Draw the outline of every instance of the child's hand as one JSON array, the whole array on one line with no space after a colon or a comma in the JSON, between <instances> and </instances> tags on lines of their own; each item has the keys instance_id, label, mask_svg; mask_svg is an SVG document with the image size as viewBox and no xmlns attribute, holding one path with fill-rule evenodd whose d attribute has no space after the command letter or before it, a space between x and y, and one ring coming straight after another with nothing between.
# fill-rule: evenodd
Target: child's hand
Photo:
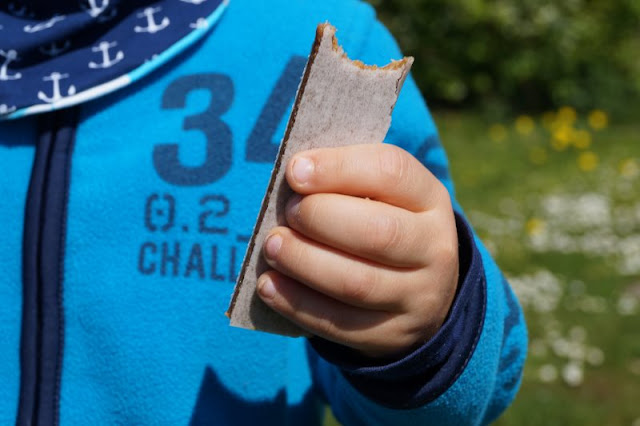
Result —
<instances>
[{"instance_id":1,"label":"child's hand","mask_svg":"<svg viewBox=\"0 0 640 426\"><path fill-rule=\"evenodd\" d=\"M274 269L262 275L258 281L259 294L268 305L311 333L332 341L354 348L369 356L378 357L401 356L432 337L445 320L455 294L458 277L458 242L455 221L448 192L432 174L406 151L389 144L370 144L308 151L296 154L286 167L286 179L296 193L287 206L288 227L278 227L272 230L264 245L265 258Z\"/></svg>"}]
</instances>

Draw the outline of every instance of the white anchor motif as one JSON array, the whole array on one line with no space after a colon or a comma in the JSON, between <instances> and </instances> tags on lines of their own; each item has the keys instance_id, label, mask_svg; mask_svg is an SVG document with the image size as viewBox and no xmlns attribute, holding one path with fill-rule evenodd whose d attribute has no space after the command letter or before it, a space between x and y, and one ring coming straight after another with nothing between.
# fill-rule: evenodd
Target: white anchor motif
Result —
<instances>
[{"instance_id":1,"label":"white anchor motif","mask_svg":"<svg viewBox=\"0 0 640 426\"><path fill-rule=\"evenodd\" d=\"M10 62L18 60L18 56L16 50L9 50L6 52L0 49L0 56L4 57L5 59L4 63L0 67L0 81L16 80L21 78L21 73L17 72L12 75L8 74L8 66Z\"/></svg>"},{"instance_id":2,"label":"white anchor motif","mask_svg":"<svg viewBox=\"0 0 640 426\"><path fill-rule=\"evenodd\" d=\"M99 16L108 8L109 4L109 0L101 0L100 4L98 4L97 0L87 0L87 2L81 2L81 6L93 19Z\"/></svg>"},{"instance_id":3,"label":"white anchor motif","mask_svg":"<svg viewBox=\"0 0 640 426\"><path fill-rule=\"evenodd\" d=\"M204 18L201 17L196 20L196 22L189 24L190 27L196 29L200 29L207 28L210 26L209 25L208 21Z\"/></svg>"},{"instance_id":4,"label":"white anchor motif","mask_svg":"<svg viewBox=\"0 0 640 426\"><path fill-rule=\"evenodd\" d=\"M48 97L44 92L40 91L37 93L38 98L45 102L49 103L53 103L65 97L61 95L60 90L60 86L59 81L70 76L67 74L62 74L58 72L52 72L49 76L43 77L43 81L52 81L53 87L53 92L51 97ZM69 96L74 95L76 92L75 86L70 85L67 94Z\"/></svg>"},{"instance_id":5,"label":"white anchor motif","mask_svg":"<svg viewBox=\"0 0 640 426\"><path fill-rule=\"evenodd\" d=\"M186 3L198 5L201 4L207 0L179 0Z\"/></svg>"},{"instance_id":6,"label":"white anchor motif","mask_svg":"<svg viewBox=\"0 0 640 426\"><path fill-rule=\"evenodd\" d=\"M136 14L138 18L146 17L147 21L147 27L135 26L134 31L138 33L145 32L152 34L157 32L167 27L170 22L169 18L165 16L159 24L155 22L154 15L155 13L160 11L162 9L159 7L155 8L151 7L146 7L143 11L144 12Z\"/></svg>"},{"instance_id":7,"label":"white anchor motif","mask_svg":"<svg viewBox=\"0 0 640 426\"><path fill-rule=\"evenodd\" d=\"M115 57L111 58L109 55L109 49L116 46L117 44L115 41L110 43L105 41L102 41L96 46L92 48L92 52L102 52L102 63L97 63L92 61L88 63L89 68L95 69L104 68L108 68L114 65L119 62L124 58L124 54L122 51L118 51Z\"/></svg>"},{"instance_id":8,"label":"white anchor motif","mask_svg":"<svg viewBox=\"0 0 640 426\"><path fill-rule=\"evenodd\" d=\"M32 25L25 25L24 31L28 33L33 33L41 31L50 28L56 24L56 23L61 21L65 19L65 15L56 15L50 19L41 23Z\"/></svg>"},{"instance_id":9,"label":"white anchor motif","mask_svg":"<svg viewBox=\"0 0 640 426\"><path fill-rule=\"evenodd\" d=\"M0 104L0 115L5 115L10 113L16 110L16 108L15 106L9 107L8 105L4 104Z\"/></svg>"},{"instance_id":10,"label":"white anchor motif","mask_svg":"<svg viewBox=\"0 0 640 426\"><path fill-rule=\"evenodd\" d=\"M41 52L50 56L56 56L65 51L69 48L71 44L70 40L65 40L60 47L55 41L50 44L45 46L41 46L39 49Z\"/></svg>"}]
</instances>

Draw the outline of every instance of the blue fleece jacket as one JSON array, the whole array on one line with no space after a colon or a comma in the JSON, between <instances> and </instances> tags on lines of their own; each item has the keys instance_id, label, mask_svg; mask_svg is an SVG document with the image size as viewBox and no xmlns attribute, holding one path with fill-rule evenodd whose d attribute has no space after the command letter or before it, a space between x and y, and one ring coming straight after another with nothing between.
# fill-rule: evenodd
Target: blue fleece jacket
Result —
<instances>
[{"instance_id":1,"label":"blue fleece jacket","mask_svg":"<svg viewBox=\"0 0 640 426\"><path fill-rule=\"evenodd\" d=\"M114 424L321 425L324 400L330 404L337 418L345 425L485 424L491 422L510 404L518 388L526 351L526 329L518 302L493 260L469 227L455 199L461 261L459 290L446 322L434 338L405 358L382 364L358 356L345 348L319 339L295 339L232 328L224 316L318 22L329 21L339 29L339 40L351 57L379 65L402 56L391 36L377 20L371 7L356 1L233 0L219 20L199 42L180 44L179 53L159 69L106 96L67 109L0 122L0 185L4 193L0 217L3 238L0 247L0 384L0 424ZM417 157L454 194L446 158L429 112L413 80L408 78L397 104L386 142L399 145Z\"/></svg>"}]
</instances>

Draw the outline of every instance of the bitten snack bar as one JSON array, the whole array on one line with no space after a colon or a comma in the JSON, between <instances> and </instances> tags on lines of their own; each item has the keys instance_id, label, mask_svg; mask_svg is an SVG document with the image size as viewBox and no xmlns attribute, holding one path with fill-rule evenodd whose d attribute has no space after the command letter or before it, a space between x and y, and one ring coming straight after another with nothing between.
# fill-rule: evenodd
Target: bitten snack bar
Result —
<instances>
[{"instance_id":1,"label":"bitten snack bar","mask_svg":"<svg viewBox=\"0 0 640 426\"><path fill-rule=\"evenodd\" d=\"M409 56L382 67L368 66L359 61L351 61L338 44L335 35L336 29L326 22L318 26L316 36L272 174L227 314L233 326L292 336L305 335L304 331L265 305L256 293L256 285L258 277L269 268L262 255L262 245L270 230L279 225L286 225L284 210L286 203L293 193L285 180L285 166L294 154L301 151L321 147L334 147L367 143L379 143L383 141L391 122L391 114L402 86L414 60Z\"/></svg>"}]
</instances>

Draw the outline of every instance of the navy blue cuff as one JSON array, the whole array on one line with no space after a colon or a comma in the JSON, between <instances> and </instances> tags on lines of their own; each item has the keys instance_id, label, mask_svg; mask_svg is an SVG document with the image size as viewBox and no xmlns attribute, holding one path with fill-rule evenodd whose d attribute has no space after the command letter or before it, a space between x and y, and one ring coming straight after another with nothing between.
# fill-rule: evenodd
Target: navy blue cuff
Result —
<instances>
[{"instance_id":1,"label":"navy blue cuff","mask_svg":"<svg viewBox=\"0 0 640 426\"><path fill-rule=\"evenodd\" d=\"M346 347L317 337L310 339L311 346L322 357L340 368L347 380L360 392L377 403L388 407L409 409L419 407L432 401L447 390L456 380L463 371L475 348L483 326L486 304L486 280L480 255L475 245L472 232L462 215L455 213L459 243L460 275L457 292L447 319L438 332L425 344L402 359L386 362L365 357L353 350Z\"/></svg>"}]
</instances>

